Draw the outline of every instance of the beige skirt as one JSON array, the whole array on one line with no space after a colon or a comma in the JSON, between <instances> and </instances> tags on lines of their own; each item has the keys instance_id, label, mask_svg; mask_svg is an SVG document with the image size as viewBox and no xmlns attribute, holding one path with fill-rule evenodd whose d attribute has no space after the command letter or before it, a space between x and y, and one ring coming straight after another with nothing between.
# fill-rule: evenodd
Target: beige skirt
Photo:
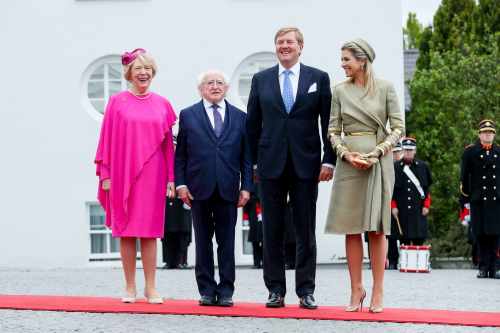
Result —
<instances>
[{"instance_id":1,"label":"beige skirt","mask_svg":"<svg viewBox=\"0 0 500 333\"><path fill-rule=\"evenodd\" d=\"M358 234L368 231L383 231L381 215L382 179L380 167L378 163L366 170L360 170L353 167L348 163L337 157L337 162L330 201L325 230L326 233L343 234ZM375 149L377 142L376 134L371 135L355 136L348 136L344 137L345 144L350 151L362 153L368 153Z\"/></svg>"}]
</instances>

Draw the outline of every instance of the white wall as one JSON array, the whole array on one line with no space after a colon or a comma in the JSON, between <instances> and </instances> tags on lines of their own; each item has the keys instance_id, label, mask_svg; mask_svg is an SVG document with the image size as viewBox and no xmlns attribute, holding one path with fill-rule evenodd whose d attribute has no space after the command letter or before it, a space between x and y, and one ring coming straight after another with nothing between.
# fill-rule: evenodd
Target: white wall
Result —
<instances>
[{"instance_id":1,"label":"white wall","mask_svg":"<svg viewBox=\"0 0 500 333\"><path fill-rule=\"evenodd\" d=\"M302 62L328 71L335 83L343 80L339 48L343 41L356 37L362 37L369 41L377 52L375 68L379 76L394 82L399 96L403 97L403 71L400 3L361 0L356 3L334 1L252 0L175 1L137 0L122 1L27 0L6 2L0 13L0 39L2 43L0 93L0 144L2 155L0 166L0 254L0 266L39 266L50 267L87 265L89 249L88 218L84 202L95 201L96 191L93 160L100 124L85 111L81 100L82 75L89 64L99 57L141 47L150 50L158 61L159 71L153 89L170 99L177 111L198 100L195 84L198 73L209 68L220 68L230 76L243 59L256 52L274 50L273 37L276 30L283 25L298 25L306 36ZM323 234L323 230L331 184L320 184L317 218L318 258L322 263L344 254L343 238Z\"/></svg>"}]
</instances>

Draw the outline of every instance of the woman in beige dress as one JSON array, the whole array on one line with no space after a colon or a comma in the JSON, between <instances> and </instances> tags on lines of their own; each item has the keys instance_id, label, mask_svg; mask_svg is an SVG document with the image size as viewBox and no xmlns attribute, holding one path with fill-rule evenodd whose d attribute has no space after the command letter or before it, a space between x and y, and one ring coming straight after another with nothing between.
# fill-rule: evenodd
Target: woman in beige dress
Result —
<instances>
[{"instance_id":1,"label":"woman in beige dress","mask_svg":"<svg viewBox=\"0 0 500 333\"><path fill-rule=\"evenodd\" d=\"M361 39L356 39L342 45L342 67L349 79L333 87L333 94L329 132L330 140L337 153L337 165L326 226L326 233L346 234L346 253L351 284L351 295L350 302L345 311L361 311L366 292L362 283L362 271L363 249L361 234L366 231L369 236L369 247L373 280L373 285L369 310L374 313L383 312L383 280L387 248L385 235L390 234L390 204L394 182L394 173L391 149L404 132L403 116L400 111L396 93L392 84L374 77L372 66L376 54L367 42Z\"/></svg>"}]
</instances>

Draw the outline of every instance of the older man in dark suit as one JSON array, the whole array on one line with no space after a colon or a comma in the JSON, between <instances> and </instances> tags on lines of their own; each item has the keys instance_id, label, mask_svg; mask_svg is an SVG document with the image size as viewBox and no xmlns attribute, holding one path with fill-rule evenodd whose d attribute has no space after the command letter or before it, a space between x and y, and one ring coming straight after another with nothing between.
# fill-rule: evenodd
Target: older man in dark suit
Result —
<instances>
[{"instance_id":1,"label":"older man in dark suit","mask_svg":"<svg viewBox=\"0 0 500 333\"><path fill-rule=\"evenodd\" d=\"M293 219L297 237L296 278L296 292L300 299L300 306L309 309L317 308L313 295L315 287L316 255L315 225L318 182L332 180L335 155L327 137L327 131L330 113L331 94L329 77L327 73L300 63L299 58L303 48L303 36L299 29L292 27L279 29L274 40L279 64L254 75L247 110L247 128L254 166L257 170L261 185L263 209L264 243L264 280L269 292L267 307L283 307L286 287L283 252L284 218L288 194L293 208ZM321 132L318 126L321 118ZM323 139L323 158L321 145Z\"/></svg>"},{"instance_id":2,"label":"older man in dark suit","mask_svg":"<svg viewBox=\"0 0 500 333\"><path fill-rule=\"evenodd\" d=\"M235 243L235 228L237 217L237 207L243 207L250 197L252 186L252 170L250 156L245 133L245 124L246 114L229 103L224 99L228 86L225 76L220 71L210 71L201 75L199 81L199 89L202 97L201 101L181 111L179 119L179 133L177 139L175 167L176 186L179 198L192 207L193 224L196 246L196 261L195 270L198 287L201 296L199 305L233 306L232 296L234 291L235 271L234 247ZM214 232L218 247L217 251L220 282L216 283L214 276L213 246L212 241Z\"/></svg>"}]
</instances>

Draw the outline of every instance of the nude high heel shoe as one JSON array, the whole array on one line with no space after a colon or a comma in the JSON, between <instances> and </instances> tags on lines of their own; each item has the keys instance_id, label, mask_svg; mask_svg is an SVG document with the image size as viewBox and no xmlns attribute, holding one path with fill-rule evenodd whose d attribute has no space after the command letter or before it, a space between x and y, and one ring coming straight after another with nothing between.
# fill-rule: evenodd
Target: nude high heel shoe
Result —
<instances>
[{"instance_id":1,"label":"nude high heel shoe","mask_svg":"<svg viewBox=\"0 0 500 333\"><path fill-rule=\"evenodd\" d=\"M382 313L383 311L383 307L382 303L379 305L375 305L377 306L371 305L370 304L369 311L371 313Z\"/></svg>"},{"instance_id":2,"label":"nude high heel shoe","mask_svg":"<svg viewBox=\"0 0 500 333\"><path fill-rule=\"evenodd\" d=\"M366 292L367 291L363 290L363 293L360 299L359 304L353 305L352 304L348 305L345 309L346 312L362 312L363 307L363 303L366 297Z\"/></svg>"},{"instance_id":3,"label":"nude high heel shoe","mask_svg":"<svg viewBox=\"0 0 500 333\"><path fill-rule=\"evenodd\" d=\"M146 299L149 304L163 304L164 302L163 298L162 297L158 295L152 296L148 296L146 292L147 291L144 291L144 295Z\"/></svg>"},{"instance_id":4,"label":"nude high heel shoe","mask_svg":"<svg viewBox=\"0 0 500 333\"><path fill-rule=\"evenodd\" d=\"M121 302L126 303L135 303L136 301L136 293L131 293L126 291L124 295L121 299Z\"/></svg>"}]
</instances>

